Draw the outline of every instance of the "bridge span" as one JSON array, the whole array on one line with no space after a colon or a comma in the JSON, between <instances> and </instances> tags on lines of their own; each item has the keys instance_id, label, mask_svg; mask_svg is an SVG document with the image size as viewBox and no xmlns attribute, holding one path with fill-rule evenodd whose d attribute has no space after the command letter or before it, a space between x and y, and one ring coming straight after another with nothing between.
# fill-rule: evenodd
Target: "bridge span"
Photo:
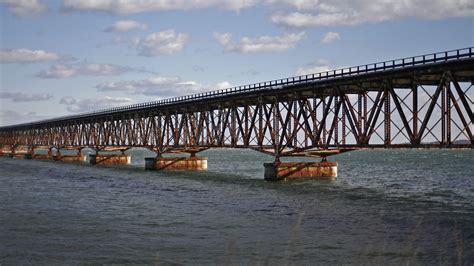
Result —
<instances>
[{"instance_id":1,"label":"bridge span","mask_svg":"<svg viewBox=\"0 0 474 266\"><path fill-rule=\"evenodd\" d=\"M128 155L104 155L102 151L119 150L123 152L134 147L149 148L157 153L156 158L146 158L147 169L207 169L207 158L195 156L205 149L221 147L238 148L248 148L274 156L275 161L265 165L265 178L270 179L285 179L310 177L333 178L337 175L337 164L326 160L327 156L355 149L378 148L473 148L473 104L474 60L473 47L455 50L417 56L281 79L133 105L100 110L82 114L66 116L29 123L0 127L0 142L2 154L34 158L53 158L67 160L83 160L82 150L89 147L97 152L91 158L92 163L126 164L130 159ZM281 162L281 158L290 156L322 157L322 162L304 163ZM61 155L61 150L77 150L79 155L72 158ZM161 155L172 153L190 153L189 158L178 158ZM36 149L49 149L48 155L35 154Z\"/></svg>"}]
</instances>

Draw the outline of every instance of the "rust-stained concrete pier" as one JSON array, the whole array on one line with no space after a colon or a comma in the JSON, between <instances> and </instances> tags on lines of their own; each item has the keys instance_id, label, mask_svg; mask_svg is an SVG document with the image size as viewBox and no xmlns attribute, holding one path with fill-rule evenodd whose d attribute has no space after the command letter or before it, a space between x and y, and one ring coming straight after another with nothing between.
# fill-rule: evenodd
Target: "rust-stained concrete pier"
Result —
<instances>
[{"instance_id":1,"label":"rust-stained concrete pier","mask_svg":"<svg viewBox=\"0 0 474 266\"><path fill-rule=\"evenodd\" d=\"M173 157L169 158L165 157L154 157L145 159L145 169L148 170L206 170L208 167L207 163L208 159L207 157L200 157L193 156L189 157Z\"/></svg>"},{"instance_id":2,"label":"rust-stained concrete pier","mask_svg":"<svg viewBox=\"0 0 474 266\"><path fill-rule=\"evenodd\" d=\"M118 155L95 154L94 154L91 154L90 156L89 154L90 164L95 165L129 165L131 162L131 155L124 154Z\"/></svg>"},{"instance_id":3,"label":"rust-stained concrete pier","mask_svg":"<svg viewBox=\"0 0 474 266\"><path fill-rule=\"evenodd\" d=\"M316 179L319 180L332 180L336 179L337 175L337 163L335 162L321 161L323 162L288 162L264 163L265 170L264 175L265 180L273 181L286 180Z\"/></svg>"},{"instance_id":4,"label":"rust-stained concrete pier","mask_svg":"<svg viewBox=\"0 0 474 266\"><path fill-rule=\"evenodd\" d=\"M55 161L72 162L85 162L86 160L86 155L80 154L78 155L57 155L53 156L53 160Z\"/></svg>"}]
</instances>

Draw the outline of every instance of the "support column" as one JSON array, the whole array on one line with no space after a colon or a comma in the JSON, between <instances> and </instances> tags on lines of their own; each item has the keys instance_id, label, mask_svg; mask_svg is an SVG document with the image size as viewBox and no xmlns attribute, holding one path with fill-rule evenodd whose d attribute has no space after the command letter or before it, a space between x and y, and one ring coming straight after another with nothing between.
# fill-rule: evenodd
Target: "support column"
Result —
<instances>
[{"instance_id":1,"label":"support column","mask_svg":"<svg viewBox=\"0 0 474 266\"><path fill-rule=\"evenodd\" d=\"M35 148L34 146L30 146L26 148L26 152L23 156L23 159L30 160L34 158L35 152Z\"/></svg>"},{"instance_id":2,"label":"support column","mask_svg":"<svg viewBox=\"0 0 474 266\"><path fill-rule=\"evenodd\" d=\"M390 95L388 91L388 88L385 89L385 99L384 108L385 106L384 113L384 143L387 147L392 144L391 143L391 102Z\"/></svg>"},{"instance_id":3,"label":"support column","mask_svg":"<svg viewBox=\"0 0 474 266\"><path fill-rule=\"evenodd\" d=\"M446 113L447 115L446 108L446 101L447 87L445 83L442 87L441 94L441 145L443 148L447 144L446 139L446 122L447 124L446 117Z\"/></svg>"},{"instance_id":4,"label":"support column","mask_svg":"<svg viewBox=\"0 0 474 266\"><path fill-rule=\"evenodd\" d=\"M12 145L10 148L10 150L7 156L7 157L12 158L14 158L16 150L15 151L15 146Z\"/></svg>"},{"instance_id":5,"label":"support column","mask_svg":"<svg viewBox=\"0 0 474 266\"><path fill-rule=\"evenodd\" d=\"M412 118L413 124L413 139L417 142L411 144L420 144L416 141L418 138L418 110L419 112L418 105L418 85L415 83L413 83L412 86L412 112L413 120Z\"/></svg>"},{"instance_id":6,"label":"support column","mask_svg":"<svg viewBox=\"0 0 474 266\"><path fill-rule=\"evenodd\" d=\"M337 176L337 162L329 162L324 159L320 162L284 162L264 163L265 172L264 173L264 179L268 181L291 180L306 180L310 179L317 180L334 180Z\"/></svg>"},{"instance_id":7,"label":"support column","mask_svg":"<svg viewBox=\"0 0 474 266\"><path fill-rule=\"evenodd\" d=\"M32 148L30 148L27 153L23 154L23 159L25 159L29 160L33 159L34 149Z\"/></svg>"},{"instance_id":8,"label":"support column","mask_svg":"<svg viewBox=\"0 0 474 266\"><path fill-rule=\"evenodd\" d=\"M28 160L33 159L34 151L35 147L33 146L29 146L28 148L27 146L27 150L26 152L23 156L23 159L27 159Z\"/></svg>"}]
</instances>

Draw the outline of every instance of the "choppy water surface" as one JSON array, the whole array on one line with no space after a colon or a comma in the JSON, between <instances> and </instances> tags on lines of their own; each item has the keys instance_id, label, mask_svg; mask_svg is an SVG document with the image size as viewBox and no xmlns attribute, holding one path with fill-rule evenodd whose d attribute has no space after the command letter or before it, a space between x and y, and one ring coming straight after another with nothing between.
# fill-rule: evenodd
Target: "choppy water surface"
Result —
<instances>
[{"instance_id":1,"label":"choppy water surface","mask_svg":"<svg viewBox=\"0 0 474 266\"><path fill-rule=\"evenodd\" d=\"M133 166L117 168L21 159L0 158L0 265L29 264L95 264L108 263L169 264L316 264L473 264L474 258L474 150L400 150L358 151L337 156L331 159L339 162L339 178L335 181L263 182L263 162L271 161L271 157L244 150L211 150L202 154L209 157L209 170L202 172L149 172L142 170L144 151L132 151Z\"/></svg>"}]
</instances>

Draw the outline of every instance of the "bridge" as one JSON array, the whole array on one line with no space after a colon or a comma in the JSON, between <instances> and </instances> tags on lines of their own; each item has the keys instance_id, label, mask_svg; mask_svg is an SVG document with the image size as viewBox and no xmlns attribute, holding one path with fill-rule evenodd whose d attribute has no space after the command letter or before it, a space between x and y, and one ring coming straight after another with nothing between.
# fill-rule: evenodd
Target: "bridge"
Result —
<instances>
[{"instance_id":1,"label":"bridge","mask_svg":"<svg viewBox=\"0 0 474 266\"><path fill-rule=\"evenodd\" d=\"M86 147L95 150L96 154L91 156L91 163L125 164L131 158L123 152L134 147L144 147L156 152L156 158L146 158L146 169L203 169L207 167L207 158L195 156L199 152L211 148L248 148L273 156L276 161L265 165L265 178L272 179L316 177L323 178L334 178L337 174L337 163L326 161L327 156L356 149L382 148L473 148L473 101L472 88L474 80L474 56L472 47L339 69L318 73L281 79L150 102L101 110L22 124L0 127L0 143L4 155L31 158L62 158L67 161L67 156L61 156L61 150L78 150L78 158L83 158L80 151ZM322 162L296 163L281 162L281 158L290 156L322 157ZM188 153L191 157L184 158L168 157L174 153ZM105 155L103 151L121 150L123 155ZM36 149L49 149L48 155L35 154Z\"/></svg>"}]
</instances>

